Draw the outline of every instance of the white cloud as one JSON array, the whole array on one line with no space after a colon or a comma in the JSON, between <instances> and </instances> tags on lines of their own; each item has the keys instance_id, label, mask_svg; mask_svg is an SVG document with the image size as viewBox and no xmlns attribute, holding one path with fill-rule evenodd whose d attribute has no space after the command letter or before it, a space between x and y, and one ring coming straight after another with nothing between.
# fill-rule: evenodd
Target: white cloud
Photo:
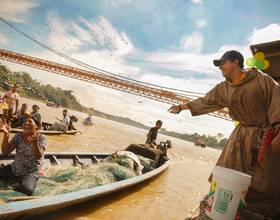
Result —
<instances>
[{"instance_id":1,"label":"white cloud","mask_svg":"<svg viewBox=\"0 0 280 220\"><path fill-rule=\"evenodd\" d=\"M257 44L272 41L280 40L280 24L271 24L263 28L257 29L256 27L253 32L249 38L249 43L252 44Z\"/></svg>"},{"instance_id":2,"label":"white cloud","mask_svg":"<svg viewBox=\"0 0 280 220\"><path fill-rule=\"evenodd\" d=\"M217 58L216 54L208 54L206 55L197 53L175 52L170 52L166 51L164 52L156 52L149 54L146 58L146 60L164 68L168 70L179 71L192 71L200 73L205 73L209 76L216 72L216 69L212 64L213 59Z\"/></svg>"},{"instance_id":3,"label":"white cloud","mask_svg":"<svg viewBox=\"0 0 280 220\"><path fill-rule=\"evenodd\" d=\"M202 4L203 3L202 0L191 0L192 3L197 4Z\"/></svg>"},{"instance_id":4,"label":"white cloud","mask_svg":"<svg viewBox=\"0 0 280 220\"><path fill-rule=\"evenodd\" d=\"M57 50L60 50L66 52L73 52L77 53L83 48L88 48L85 50L90 51L94 50L96 51L109 53L107 54L107 58L113 57L116 58L131 56L134 51L134 46L129 38L126 33L117 31L112 25L106 18L102 17L96 21L94 20L90 21L83 18L79 18L78 20L70 21L66 21L59 16L56 12L52 11L48 13L47 20L49 30L48 43Z\"/></svg>"},{"instance_id":5,"label":"white cloud","mask_svg":"<svg viewBox=\"0 0 280 220\"><path fill-rule=\"evenodd\" d=\"M202 93L204 94L212 88L217 82L217 80L205 79L198 79L192 78L188 79L171 77L172 76L160 76L154 73L155 74L150 73L152 74L145 74L140 77L139 78L140 81L149 83L154 84L165 87L174 88L178 90L187 91L191 92L190 93L186 93L190 95L192 91L193 92Z\"/></svg>"},{"instance_id":6,"label":"white cloud","mask_svg":"<svg viewBox=\"0 0 280 220\"><path fill-rule=\"evenodd\" d=\"M106 3L109 5L111 5L115 7L118 7L123 4L128 4L134 2L131 0L106 0Z\"/></svg>"},{"instance_id":7,"label":"white cloud","mask_svg":"<svg viewBox=\"0 0 280 220\"><path fill-rule=\"evenodd\" d=\"M48 43L51 47L73 58L98 68L127 76L127 75L131 76L139 71L138 67L126 65L126 58L131 56L134 53L135 49L131 41L126 33L117 31L108 20L102 17L96 21L94 20L90 21L80 17L78 20L71 21L67 21L62 18L55 12L52 11L48 13L47 20L48 26L49 28ZM65 63L69 65L75 66L75 64L69 62L48 53L34 53L30 55L42 57L46 59Z\"/></svg>"},{"instance_id":8,"label":"white cloud","mask_svg":"<svg viewBox=\"0 0 280 220\"><path fill-rule=\"evenodd\" d=\"M111 51L95 51L94 50L84 53L74 53L70 56L85 63L90 64L101 69L117 74L119 74L123 76L127 76L131 77L134 75L138 74L140 71L138 67L136 66L126 65L125 60L120 57L116 57L110 56Z\"/></svg>"},{"instance_id":9,"label":"white cloud","mask_svg":"<svg viewBox=\"0 0 280 220\"><path fill-rule=\"evenodd\" d=\"M8 40L6 36L1 33L0 34L0 44L7 44L8 42Z\"/></svg>"},{"instance_id":10,"label":"white cloud","mask_svg":"<svg viewBox=\"0 0 280 220\"><path fill-rule=\"evenodd\" d=\"M196 24L197 28L201 28L207 26L207 22L203 19L198 19L197 21L196 19Z\"/></svg>"},{"instance_id":11,"label":"white cloud","mask_svg":"<svg viewBox=\"0 0 280 220\"><path fill-rule=\"evenodd\" d=\"M110 48L110 49L115 51L115 53L121 56L129 55L129 54L133 53L134 49L134 47L126 33L122 32L118 32L106 18L102 17L97 21L98 22L85 20L86 19L82 18L79 20L84 24L90 29L91 33L95 35L96 39L94 40L99 44L105 45Z\"/></svg>"},{"instance_id":12,"label":"white cloud","mask_svg":"<svg viewBox=\"0 0 280 220\"><path fill-rule=\"evenodd\" d=\"M211 78L216 75L218 71L216 67L214 67L212 63L213 59L221 57L223 53L229 50L237 50L241 52L244 56L245 60L252 56L250 49L250 44L262 43L276 40L280 40L280 24L271 24L267 26L259 29L255 29L249 34L248 38L244 40L245 44L235 45L225 45L220 48L216 53L207 54L203 53L197 53L197 51L189 52L177 51L179 52L169 51L167 50L158 52L154 52L150 53L146 56L146 60L169 71L169 70L178 71L192 71L200 73L206 73L206 77L210 77ZM198 51L200 43L195 43L196 37L185 37L181 43L181 45L187 47L188 50L188 46L197 45ZM199 39L199 37L196 38ZM199 40L196 41L199 42Z\"/></svg>"},{"instance_id":13,"label":"white cloud","mask_svg":"<svg viewBox=\"0 0 280 220\"><path fill-rule=\"evenodd\" d=\"M204 41L204 37L203 36L199 31L194 31L190 36L186 36L182 39L181 44L183 49L187 51L194 52L200 52L203 46Z\"/></svg>"},{"instance_id":14,"label":"white cloud","mask_svg":"<svg viewBox=\"0 0 280 220\"><path fill-rule=\"evenodd\" d=\"M67 22L60 18L55 12L52 11L48 13L47 20L49 31L48 40L48 44L52 47L57 50L63 50L67 51L76 50L82 45L82 40L84 39L80 39L76 36L70 33L71 30L72 32L72 24L69 22Z\"/></svg>"},{"instance_id":15,"label":"white cloud","mask_svg":"<svg viewBox=\"0 0 280 220\"><path fill-rule=\"evenodd\" d=\"M0 3L0 14L3 18L8 20L11 21L19 23L24 23L27 21L22 17L27 14L28 14L30 10L37 6L37 0L23 0L17 1L5 0L1 0Z\"/></svg>"}]
</instances>

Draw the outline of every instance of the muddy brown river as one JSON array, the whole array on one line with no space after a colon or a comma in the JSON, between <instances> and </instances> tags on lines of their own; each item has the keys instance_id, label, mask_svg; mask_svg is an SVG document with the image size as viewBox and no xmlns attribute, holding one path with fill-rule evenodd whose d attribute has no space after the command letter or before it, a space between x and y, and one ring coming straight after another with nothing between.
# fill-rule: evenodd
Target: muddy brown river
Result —
<instances>
[{"instance_id":1,"label":"muddy brown river","mask_svg":"<svg viewBox=\"0 0 280 220\"><path fill-rule=\"evenodd\" d=\"M203 148L197 147L192 143L158 134L158 140L164 141L168 139L172 141L173 147L169 152L170 166L166 172L151 180L126 190L101 198L93 200L74 206L40 216L40 219L51 220L57 219L96 220L102 219L107 220L143 220L182 220L193 212L197 207L200 199L208 192L209 186L207 180L221 151L210 148ZM84 127L81 122L87 115L82 113L72 112L79 117L79 122L75 125L80 129L81 133L73 136L48 136L48 151L64 152L69 151L106 152L112 152L116 150L122 149L132 143L143 143L147 131L101 118L94 117L94 125L90 127ZM43 116L43 120L53 122L55 116L60 117L61 109L56 109L44 106L40 109ZM35 101L26 100L32 105ZM0 137L2 140L2 133Z\"/></svg>"}]
</instances>

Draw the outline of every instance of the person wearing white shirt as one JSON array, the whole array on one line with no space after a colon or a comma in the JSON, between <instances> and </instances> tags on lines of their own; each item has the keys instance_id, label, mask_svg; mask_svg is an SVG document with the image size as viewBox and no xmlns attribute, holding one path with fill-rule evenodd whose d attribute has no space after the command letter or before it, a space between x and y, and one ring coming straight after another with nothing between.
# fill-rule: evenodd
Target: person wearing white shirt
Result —
<instances>
[{"instance_id":1,"label":"person wearing white shirt","mask_svg":"<svg viewBox=\"0 0 280 220\"><path fill-rule=\"evenodd\" d=\"M51 130L60 131L67 132L68 130L68 128L70 124L70 117L68 116L68 112L65 108L63 111L63 118L62 120L58 119L60 122L56 122L47 130Z\"/></svg>"}]
</instances>

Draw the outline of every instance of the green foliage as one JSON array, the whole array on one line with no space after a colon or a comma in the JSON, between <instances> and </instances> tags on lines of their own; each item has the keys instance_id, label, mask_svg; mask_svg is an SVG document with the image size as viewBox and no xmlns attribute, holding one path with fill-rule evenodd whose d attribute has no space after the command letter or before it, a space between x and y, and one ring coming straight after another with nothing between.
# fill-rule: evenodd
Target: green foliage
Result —
<instances>
[{"instance_id":1,"label":"green foliage","mask_svg":"<svg viewBox=\"0 0 280 220\"><path fill-rule=\"evenodd\" d=\"M17 84L21 87L20 91L20 95L24 97L34 98L46 102L53 102L58 105L67 108L74 109L79 111L88 112L87 108L81 105L73 95L71 90L63 90L60 88L56 88L50 85L44 85L39 82L31 77L28 73L24 72L12 72L6 67L0 64L0 87L4 90L9 90L12 85Z\"/></svg>"},{"instance_id":2,"label":"green foliage","mask_svg":"<svg viewBox=\"0 0 280 220\"><path fill-rule=\"evenodd\" d=\"M209 136L204 135L200 135L197 133L191 134L179 133L171 131L167 131L165 128L161 128L160 133L177 138L185 140L191 142L195 143L198 140L205 143L208 147L217 148L223 148L227 142L228 138L224 138L219 141L219 139L215 136L213 136L207 135ZM223 135L220 133L216 136L221 137Z\"/></svg>"}]
</instances>

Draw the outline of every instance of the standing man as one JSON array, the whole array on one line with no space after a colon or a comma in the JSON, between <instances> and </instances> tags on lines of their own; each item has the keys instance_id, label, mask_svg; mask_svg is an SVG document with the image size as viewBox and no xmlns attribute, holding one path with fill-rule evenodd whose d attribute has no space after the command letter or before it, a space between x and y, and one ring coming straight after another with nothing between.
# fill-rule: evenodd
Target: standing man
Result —
<instances>
[{"instance_id":1,"label":"standing man","mask_svg":"<svg viewBox=\"0 0 280 220\"><path fill-rule=\"evenodd\" d=\"M156 147L156 142L158 130L162 127L162 122L161 120L157 120L156 125L156 126L151 128L146 136L147 137L146 144L150 145L152 147Z\"/></svg>"},{"instance_id":2,"label":"standing man","mask_svg":"<svg viewBox=\"0 0 280 220\"><path fill-rule=\"evenodd\" d=\"M17 113L19 101L18 86L16 85L14 85L11 90L6 92L3 98L5 98L4 99L8 106L8 109L3 109L3 116L4 120L8 123L10 123L10 122L14 113L14 116ZM14 107L15 105L15 109L14 111Z\"/></svg>"},{"instance_id":3,"label":"standing man","mask_svg":"<svg viewBox=\"0 0 280 220\"><path fill-rule=\"evenodd\" d=\"M216 165L225 167L246 173L252 176L252 181L246 197L247 209L252 212L256 212L274 219L279 219L280 195L280 162L279 157L280 147L271 149L270 143L266 143L267 151L262 158L263 149L265 148L263 140L266 135L267 131L273 129L274 135L280 135L280 86L271 77L256 70L255 68L244 70L243 65L244 59L241 53L237 51L228 51L219 59L214 61L214 65L219 67L226 80L218 84L204 96L188 103L170 107L169 112L177 114L184 110L189 110L193 116L205 114L219 110L228 107L231 118L236 121L240 122L233 131Z\"/></svg>"}]
</instances>

